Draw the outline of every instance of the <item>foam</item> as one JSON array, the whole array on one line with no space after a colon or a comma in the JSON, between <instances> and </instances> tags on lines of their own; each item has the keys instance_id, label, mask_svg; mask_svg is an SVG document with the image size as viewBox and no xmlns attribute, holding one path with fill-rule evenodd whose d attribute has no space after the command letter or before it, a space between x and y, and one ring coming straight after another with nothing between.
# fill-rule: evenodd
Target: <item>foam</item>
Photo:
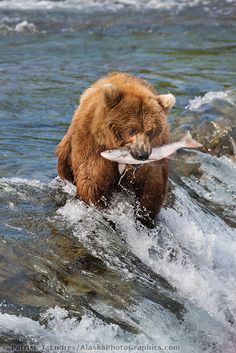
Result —
<instances>
[{"instance_id":1,"label":"foam","mask_svg":"<svg viewBox=\"0 0 236 353\"><path fill-rule=\"evenodd\" d=\"M114 10L121 9L125 7L129 7L137 10L144 9L169 9L176 8L181 9L187 6L190 7L195 6L201 4L205 6L210 4L212 2L209 0L178 0L180 1L172 0L149 0L145 1L139 0L124 0L120 1L114 0L98 0L100 1L94 0L74 0L56 1L44 0L40 1L36 0L4 0L0 2L0 8L5 9L17 9L21 10L36 9L49 9L47 10L56 9L79 9L77 10L89 9Z\"/></svg>"},{"instance_id":2,"label":"foam","mask_svg":"<svg viewBox=\"0 0 236 353\"><path fill-rule=\"evenodd\" d=\"M38 191L42 191L48 188L47 184L35 179L20 178L18 177L7 178L3 177L4 178L0 178L0 187L2 191L8 195L15 195L18 199L24 201L22 200L28 201L32 199L32 188L33 190L37 189ZM11 204L8 203L11 209L15 208L14 204L11 199Z\"/></svg>"},{"instance_id":3,"label":"foam","mask_svg":"<svg viewBox=\"0 0 236 353\"><path fill-rule=\"evenodd\" d=\"M107 324L92 314L88 312L82 315L81 319L74 318L70 318L68 311L58 306L48 309L45 313L41 314L40 321L35 321L27 317L5 314L0 314L0 329L3 334L10 334L12 338L17 337L24 337L27 343L34 347L33 349L45 352L52 350L63 352L67 352L70 345L70 352L82 351L86 351L85 345L90 352L97 352L105 351L109 353L114 351L121 352L143 351L152 352L151 347L155 345L159 347L172 346L177 346L178 341L177 336L182 335L181 352L186 353L201 353L202 349L198 344L191 342L184 331L182 326L177 327L175 319L169 315L168 320L166 320L166 313L159 309L157 305L147 300L143 300L138 306L134 304L131 308L136 319L140 323L141 329L139 333L133 334L125 331L115 324ZM2 351L14 351L17 346L12 350L8 350L11 345L1 346ZM103 313L106 314L107 310L103 307ZM121 312L116 313L122 317ZM158 325L154 324L158 321Z\"/></svg>"},{"instance_id":4,"label":"foam","mask_svg":"<svg viewBox=\"0 0 236 353\"><path fill-rule=\"evenodd\" d=\"M29 185L36 187L59 188L68 194L68 202L58 210L54 220L69 223L74 234L92 255L101 259L110 269L119 273L123 281L138 280L145 283L148 275L147 269L165 278L176 290L176 294L187 310L180 325L176 316L149 299L142 299L121 309L115 309L102 302L95 304L95 310L105 316L119 318L139 330L136 335L125 332L117 325L104 323L87 311L79 322L76 318L69 318L66 310L58 307L49 309L39 322L23 317L0 313L0 332L12 332L16 335L23 335L29 342L31 338L40 344L73 345L79 342L89 343L123 344L129 342L133 344L149 344L153 342L160 344L179 344L183 353L200 353L204 348L207 353L213 353L213 344L220 349L224 346L224 353L233 353L236 342L234 334L236 311L236 303L235 299L236 287L235 269L236 235L235 230L226 225L220 218L206 211L195 202L182 187L174 185L173 195L175 199L173 207L162 209L158 226L153 231L136 224L132 204L122 194L115 195L110 208L103 212L74 199L75 188L72 184L64 182L57 178L48 185L36 180L30 180L18 178L3 178L6 184ZM136 266L136 256L145 266ZM115 222L116 230L111 227L107 220ZM44 318L48 323L47 327L40 323Z\"/></svg>"},{"instance_id":5,"label":"foam","mask_svg":"<svg viewBox=\"0 0 236 353\"><path fill-rule=\"evenodd\" d=\"M87 350L93 352L104 351L104 346L106 347L105 351L109 353L114 351L121 352L125 351L129 352L133 351L135 345L137 351L152 351L146 347L156 345L164 347L166 345L177 345L172 337L168 336L171 331L175 337L176 333L175 325L169 330L161 323L165 314L161 311L157 312L155 305L151 305L149 301L143 301L141 307L146 313L146 317L143 317L139 307L133 305L132 309L136 314L137 320L142 320L142 325L145 332L134 334L126 332L115 324L107 324L90 313L83 314L81 319L74 318L70 318L68 311L58 306L49 309L41 315L40 321L47 322L46 326L29 318L25 317L0 313L0 329L2 333L10 333L12 337L24 335L28 342L41 351L46 352L56 347L60 347L60 352L67 352L66 347L71 346L70 352L83 351L87 351L83 347L87 345ZM189 342L183 342L183 352L193 353L199 353L201 352L196 346L194 352ZM160 324L156 328L152 326L153 320L160 319ZM152 332L152 338L148 335Z\"/></svg>"},{"instance_id":6,"label":"foam","mask_svg":"<svg viewBox=\"0 0 236 353\"><path fill-rule=\"evenodd\" d=\"M236 251L236 231L227 226L220 218L204 211L195 203L191 199L185 190L180 187L176 186L174 192L176 199L174 207L162 210L159 226L151 232L143 226L137 227L135 223L132 207L122 201L115 201L108 212L104 212L103 215L115 222L121 234L121 238L125 239L128 248L146 264L153 271L167 279L182 297L200 309L202 314L198 317L200 326L201 316L206 314L206 320L213 320L205 329L210 332L213 325L215 332L219 331L218 343L223 345L226 336L233 332L230 322L236 317L236 304L235 300L236 286L235 272L236 260L234 255ZM111 235L103 230L96 229L96 239L91 239L90 235L92 228L86 232L83 223L86 218L86 225L91 222L102 222L101 214L96 214L92 208L86 208L80 201L70 202L58 211L75 225L80 221L80 225L74 228L74 235L88 248L93 249L94 254L125 274L125 263L115 249L120 245L118 240L114 240L115 234ZM191 318L197 315L195 310L190 308L190 321L193 326L194 324Z\"/></svg>"},{"instance_id":7,"label":"foam","mask_svg":"<svg viewBox=\"0 0 236 353\"><path fill-rule=\"evenodd\" d=\"M80 321L75 318L68 318L68 311L57 306L55 308L51 308L41 315L41 319L48 322L47 328L42 324L29 318L25 317L6 314L0 314L0 331L6 333L11 332L11 334L20 335L24 335L30 343L30 338L34 338L34 343L38 349L46 352L50 350L50 345L57 346L74 346L73 352L77 350L78 345L107 344L124 344L126 340L123 331L117 325L113 324L107 325L91 314L83 315ZM142 333L141 335L133 338L133 342L140 343L146 340ZM124 340L119 339L119 335L124 337ZM66 349L61 349L60 352L66 352ZM126 334L127 340L130 335Z\"/></svg>"},{"instance_id":8,"label":"foam","mask_svg":"<svg viewBox=\"0 0 236 353\"><path fill-rule=\"evenodd\" d=\"M6 17L1 18L0 21L0 31L3 32L8 32L13 33L11 32L20 33L34 33L38 32L36 25L34 23L26 21L27 20L20 21L20 19L18 18L11 18L11 19L5 16Z\"/></svg>"},{"instance_id":9,"label":"foam","mask_svg":"<svg viewBox=\"0 0 236 353\"><path fill-rule=\"evenodd\" d=\"M25 20L21 22L19 22L19 23L15 25L14 30L17 32L36 32L37 30L37 29L34 23L29 22Z\"/></svg>"},{"instance_id":10,"label":"foam","mask_svg":"<svg viewBox=\"0 0 236 353\"><path fill-rule=\"evenodd\" d=\"M206 213L197 205L193 203L187 193L177 186L175 193L177 200L174 208L161 211L161 230L145 231L131 230L128 218L123 225L123 235L126 239L129 248L153 271L163 276L177 291L181 296L191 303L188 314L189 325L203 328L202 319L205 315L206 325L204 329L207 334L213 337L218 335L218 343L225 347L225 352L234 352L230 343L226 340L227 335L234 335L234 329L231 325L236 319L236 303L235 299L236 287L235 269L236 263L235 255L236 249L236 232L229 227L217 217ZM192 307L194 305L201 310L201 314L197 313ZM234 345L236 341L234 336Z\"/></svg>"},{"instance_id":11,"label":"foam","mask_svg":"<svg viewBox=\"0 0 236 353\"><path fill-rule=\"evenodd\" d=\"M9 178L2 177L1 179L0 177L0 184L11 185L26 185L39 188L43 188L48 184L46 184L39 180L35 179L31 179L15 177Z\"/></svg>"},{"instance_id":12,"label":"foam","mask_svg":"<svg viewBox=\"0 0 236 353\"><path fill-rule=\"evenodd\" d=\"M229 91L212 91L208 92L203 96L199 96L189 100L189 104L186 108L192 111L198 111L203 105L210 104L216 100L222 100L231 104L235 105L235 98L231 95L233 95L233 91L231 90L227 90Z\"/></svg>"},{"instance_id":13,"label":"foam","mask_svg":"<svg viewBox=\"0 0 236 353\"><path fill-rule=\"evenodd\" d=\"M181 177L181 180L192 190L198 195L208 201L214 204L222 207L235 209L235 201L234 197L236 188L236 180L231 177L236 174L236 164L228 158L226 156L222 156L218 158L213 156L209 157L210 155L196 151L195 156L191 158L191 162L201 162L201 172L203 172L201 177L197 178L195 176L185 177Z\"/></svg>"}]
</instances>

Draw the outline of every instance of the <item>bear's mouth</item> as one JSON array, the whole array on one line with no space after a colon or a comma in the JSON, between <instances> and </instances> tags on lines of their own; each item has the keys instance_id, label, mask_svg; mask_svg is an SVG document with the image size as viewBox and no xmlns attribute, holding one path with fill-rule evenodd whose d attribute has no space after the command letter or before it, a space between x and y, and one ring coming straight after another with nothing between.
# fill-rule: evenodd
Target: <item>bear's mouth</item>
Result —
<instances>
[{"instance_id":1,"label":"bear's mouth","mask_svg":"<svg viewBox=\"0 0 236 353\"><path fill-rule=\"evenodd\" d=\"M151 151L147 151L143 148L142 148L138 150L134 150L130 149L130 153L133 158L140 161L141 164L143 160L144 161L148 160L149 157L151 153Z\"/></svg>"},{"instance_id":2,"label":"bear's mouth","mask_svg":"<svg viewBox=\"0 0 236 353\"><path fill-rule=\"evenodd\" d=\"M144 165L141 163L139 164L130 164L128 165L134 169L138 169Z\"/></svg>"}]
</instances>

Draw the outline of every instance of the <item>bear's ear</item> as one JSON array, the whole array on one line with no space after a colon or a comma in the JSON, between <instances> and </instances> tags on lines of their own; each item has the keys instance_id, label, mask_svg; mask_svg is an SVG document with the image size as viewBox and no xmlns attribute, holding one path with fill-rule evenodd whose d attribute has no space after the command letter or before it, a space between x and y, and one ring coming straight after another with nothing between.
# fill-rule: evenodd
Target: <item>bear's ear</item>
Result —
<instances>
[{"instance_id":1,"label":"bear's ear","mask_svg":"<svg viewBox=\"0 0 236 353\"><path fill-rule=\"evenodd\" d=\"M110 109L114 107L116 105L121 101L123 95L121 91L118 88L111 84L104 84L103 87L104 99L107 106Z\"/></svg>"},{"instance_id":2,"label":"bear's ear","mask_svg":"<svg viewBox=\"0 0 236 353\"><path fill-rule=\"evenodd\" d=\"M164 94L162 95L158 95L157 98L158 101L166 112L170 111L173 106L174 106L176 101L175 97L171 94Z\"/></svg>"}]
</instances>

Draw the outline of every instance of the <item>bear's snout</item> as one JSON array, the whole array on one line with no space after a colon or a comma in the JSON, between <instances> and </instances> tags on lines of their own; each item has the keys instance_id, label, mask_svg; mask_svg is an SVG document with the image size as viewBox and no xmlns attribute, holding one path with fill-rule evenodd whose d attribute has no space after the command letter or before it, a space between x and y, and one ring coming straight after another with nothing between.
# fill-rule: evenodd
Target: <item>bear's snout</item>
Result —
<instances>
[{"instance_id":1,"label":"bear's snout","mask_svg":"<svg viewBox=\"0 0 236 353\"><path fill-rule=\"evenodd\" d=\"M145 151L142 147L141 149L137 151L132 151L131 149L131 152L130 152L134 159L138 160L143 161L148 159L151 153L152 152Z\"/></svg>"},{"instance_id":2,"label":"bear's snout","mask_svg":"<svg viewBox=\"0 0 236 353\"><path fill-rule=\"evenodd\" d=\"M130 148L130 152L133 157L134 158L138 160L147 160L149 157L152 151L149 139L145 134L137 134L137 135L133 137L132 141L129 146Z\"/></svg>"}]
</instances>

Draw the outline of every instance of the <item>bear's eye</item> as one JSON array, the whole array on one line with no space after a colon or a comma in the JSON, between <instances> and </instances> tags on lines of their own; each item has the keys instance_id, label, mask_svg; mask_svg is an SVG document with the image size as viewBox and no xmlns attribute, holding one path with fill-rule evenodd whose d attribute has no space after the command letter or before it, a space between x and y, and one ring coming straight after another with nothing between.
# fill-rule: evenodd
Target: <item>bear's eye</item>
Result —
<instances>
[{"instance_id":1,"label":"bear's eye","mask_svg":"<svg viewBox=\"0 0 236 353\"><path fill-rule=\"evenodd\" d=\"M131 128L128 132L130 136L135 136L133 135L137 134L137 129L133 128Z\"/></svg>"},{"instance_id":2,"label":"bear's eye","mask_svg":"<svg viewBox=\"0 0 236 353\"><path fill-rule=\"evenodd\" d=\"M150 138L152 138L156 136L157 135L157 131L154 129L152 129L148 131L147 134Z\"/></svg>"}]
</instances>

